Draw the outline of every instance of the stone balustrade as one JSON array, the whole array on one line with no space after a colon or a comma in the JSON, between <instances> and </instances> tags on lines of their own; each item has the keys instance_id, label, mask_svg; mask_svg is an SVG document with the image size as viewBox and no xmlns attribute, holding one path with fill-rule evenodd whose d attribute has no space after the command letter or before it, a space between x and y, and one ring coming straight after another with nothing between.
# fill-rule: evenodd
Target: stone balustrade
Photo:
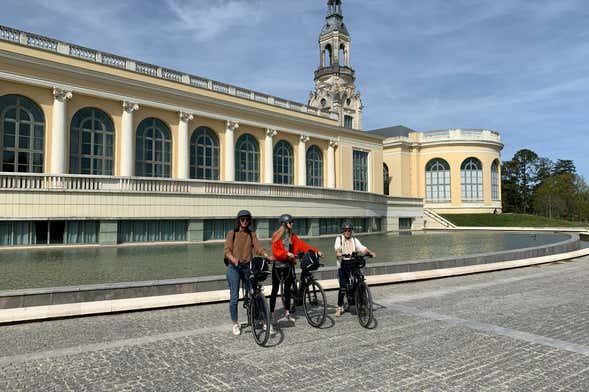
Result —
<instances>
[{"instance_id":1,"label":"stone balustrade","mask_svg":"<svg viewBox=\"0 0 589 392\"><path fill-rule=\"evenodd\" d=\"M240 98L263 103L293 111L305 113L335 120L339 119L338 113L319 109L308 105L279 98L193 75L183 73L179 71L164 68L154 65L140 62L119 56L63 42L0 25L0 41L7 41L25 46L57 53L113 67L143 74L156 78L194 86L224 94L235 96Z\"/></svg>"},{"instance_id":2,"label":"stone balustrade","mask_svg":"<svg viewBox=\"0 0 589 392\"><path fill-rule=\"evenodd\" d=\"M174 179L104 176L64 175L17 173L0 173L0 191L29 191L108 192L131 193L183 194L204 195L243 196L253 197L336 200L343 200L367 203L374 203L386 205L391 200L417 206L422 206L422 198L393 198L388 196L372 193L312 187L269 184L196 180L178 180Z\"/></svg>"},{"instance_id":3,"label":"stone balustrade","mask_svg":"<svg viewBox=\"0 0 589 392\"><path fill-rule=\"evenodd\" d=\"M477 129L450 129L448 130L441 130L422 132L416 132L407 136L400 136L387 138L385 141L385 145L389 143L402 142L408 143L413 142L422 143L448 141L481 141L501 143L501 138L499 133L491 130Z\"/></svg>"}]
</instances>

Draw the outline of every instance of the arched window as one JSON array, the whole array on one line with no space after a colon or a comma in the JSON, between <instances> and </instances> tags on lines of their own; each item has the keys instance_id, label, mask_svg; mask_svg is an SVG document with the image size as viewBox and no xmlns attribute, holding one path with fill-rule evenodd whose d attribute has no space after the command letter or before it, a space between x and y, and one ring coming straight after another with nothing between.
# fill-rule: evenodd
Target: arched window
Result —
<instances>
[{"instance_id":1,"label":"arched window","mask_svg":"<svg viewBox=\"0 0 589 392\"><path fill-rule=\"evenodd\" d=\"M136 175L142 177L171 177L171 133L169 129L161 120L154 118L147 118L142 121L137 128L136 149Z\"/></svg>"},{"instance_id":2,"label":"arched window","mask_svg":"<svg viewBox=\"0 0 589 392\"><path fill-rule=\"evenodd\" d=\"M104 112L98 109L92 108L82 108L73 117L70 128L70 166L69 170L71 174L106 175L113 175L114 151L114 125L110 117Z\"/></svg>"},{"instance_id":3,"label":"arched window","mask_svg":"<svg viewBox=\"0 0 589 392\"><path fill-rule=\"evenodd\" d=\"M273 160L274 182L276 184L294 184L293 163L293 150L291 146L288 142L281 140L274 146Z\"/></svg>"},{"instance_id":4,"label":"arched window","mask_svg":"<svg viewBox=\"0 0 589 392\"><path fill-rule=\"evenodd\" d=\"M478 201L483 200L483 187L482 166L481 161L476 158L471 157L466 159L461 166L461 195L463 201Z\"/></svg>"},{"instance_id":5,"label":"arched window","mask_svg":"<svg viewBox=\"0 0 589 392\"><path fill-rule=\"evenodd\" d=\"M345 60L345 50L344 45L341 45L339 49L338 58L338 64L341 66L346 65Z\"/></svg>"},{"instance_id":6,"label":"arched window","mask_svg":"<svg viewBox=\"0 0 589 392\"><path fill-rule=\"evenodd\" d=\"M389 169L387 165L383 163L383 191L384 195L390 195L390 178Z\"/></svg>"},{"instance_id":7,"label":"arched window","mask_svg":"<svg viewBox=\"0 0 589 392\"><path fill-rule=\"evenodd\" d=\"M210 128L204 127L199 127L192 134L190 146L190 179L219 180L220 154L219 143L217 135Z\"/></svg>"},{"instance_id":8,"label":"arched window","mask_svg":"<svg viewBox=\"0 0 589 392\"><path fill-rule=\"evenodd\" d=\"M323 54L323 65L324 67L328 67L332 65L332 49L331 45L327 44L325 48Z\"/></svg>"},{"instance_id":9,"label":"arched window","mask_svg":"<svg viewBox=\"0 0 589 392\"><path fill-rule=\"evenodd\" d=\"M319 147L315 145L311 145L307 150L306 155L306 176L307 186L319 187L323 187L323 156L321 151Z\"/></svg>"},{"instance_id":10,"label":"arched window","mask_svg":"<svg viewBox=\"0 0 589 392\"><path fill-rule=\"evenodd\" d=\"M38 105L26 97L18 95L5 95L0 98L0 151L1 171L8 172L20 172L43 173L44 153L45 123L44 114Z\"/></svg>"},{"instance_id":11,"label":"arched window","mask_svg":"<svg viewBox=\"0 0 589 392\"><path fill-rule=\"evenodd\" d=\"M492 164L491 168L491 172L492 200L496 201L500 200L499 173L499 163L496 159Z\"/></svg>"},{"instance_id":12,"label":"arched window","mask_svg":"<svg viewBox=\"0 0 589 392\"><path fill-rule=\"evenodd\" d=\"M237 181L252 182L259 182L259 145L256 139L251 134L244 134L238 138L235 150L235 177Z\"/></svg>"},{"instance_id":13,"label":"arched window","mask_svg":"<svg viewBox=\"0 0 589 392\"><path fill-rule=\"evenodd\" d=\"M426 200L430 202L447 202L451 200L450 187L450 166L445 160L438 158L430 160L427 164L425 173L426 177Z\"/></svg>"}]
</instances>

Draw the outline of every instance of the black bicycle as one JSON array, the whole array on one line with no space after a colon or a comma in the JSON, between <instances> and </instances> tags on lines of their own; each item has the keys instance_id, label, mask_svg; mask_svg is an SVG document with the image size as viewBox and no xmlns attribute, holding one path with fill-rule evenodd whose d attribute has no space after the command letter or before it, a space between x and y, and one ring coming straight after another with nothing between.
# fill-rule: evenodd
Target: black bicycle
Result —
<instances>
[{"instance_id":1,"label":"black bicycle","mask_svg":"<svg viewBox=\"0 0 589 392\"><path fill-rule=\"evenodd\" d=\"M268 263L267 259L260 257L256 257L250 262L249 275L249 279L251 284L249 290L243 289L244 293L243 307L247 310L247 319L252 331L254 339L258 345L263 346L266 344L270 336L270 314L265 296L263 292L263 287L262 282L269 276L268 267Z\"/></svg>"},{"instance_id":2,"label":"black bicycle","mask_svg":"<svg viewBox=\"0 0 589 392\"><path fill-rule=\"evenodd\" d=\"M305 253L302 252L297 255L301 269L301 276L298 280L294 264L289 264L289 274L292 274L293 280L292 286L290 287L291 295L290 312L296 313L296 307L302 305L307 320L310 325L317 328L321 327L325 321L326 317L326 299L324 291L320 284L313 276L313 272L319 269L323 264L319 263L319 256L317 252L310 251ZM280 282L280 290L283 304L286 308L285 290L284 283L286 279L285 275L279 274Z\"/></svg>"},{"instance_id":3,"label":"black bicycle","mask_svg":"<svg viewBox=\"0 0 589 392\"><path fill-rule=\"evenodd\" d=\"M344 302L344 309L348 312L351 305L355 306L357 315L361 326L365 328L369 328L373 320L373 305L371 293L369 288L365 281L365 277L362 271L366 264L365 257L354 252L352 255L343 255L345 259L349 258L352 265L351 272L348 278L348 283L345 291Z\"/></svg>"}]
</instances>

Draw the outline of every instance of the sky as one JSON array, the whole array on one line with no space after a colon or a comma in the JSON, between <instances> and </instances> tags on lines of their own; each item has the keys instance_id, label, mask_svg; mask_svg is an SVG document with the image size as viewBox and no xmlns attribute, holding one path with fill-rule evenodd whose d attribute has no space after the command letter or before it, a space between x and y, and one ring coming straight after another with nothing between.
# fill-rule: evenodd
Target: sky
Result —
<instances>
[{"instance_id":1,"label":"sky","mask_svg":"<svg viewBox=\"0 0 589 392\"><path fill-rule=\"evenodd\" d=\"M509 160L518 149L527 148L553 160L572 159L581 175L589 180L589 148L586 139L589 134L589 0L343 0L344 19L352 38L350 56L364 104L363 122L366 130L395 125L404 125L416 130L434 130L454 128L481 128L499 131L505 144L501 159ZM318 35L325 21L326 0L74 0L3 0L0 24L100 50L305 103L313 86L313 73L319 62Z\"/></svg>"}]
</instances>

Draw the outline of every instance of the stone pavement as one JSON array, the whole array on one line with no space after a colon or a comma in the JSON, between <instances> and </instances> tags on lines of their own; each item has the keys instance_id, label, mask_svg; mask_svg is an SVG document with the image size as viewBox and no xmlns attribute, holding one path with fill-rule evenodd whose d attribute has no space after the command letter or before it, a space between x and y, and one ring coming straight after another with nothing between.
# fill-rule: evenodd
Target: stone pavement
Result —
<instances>
[{"instance_id":1,"label":"stone pavement","mask_svg":"<svg viewBox=\"0 0 589 392\"><path fill-rule=\"evenodd\" d=\"M295 327L283 327L267 348L258 348L248 332L239 337L231 336L226 303L5 326L0 326L0 391L103 391L107 390L142 391L217 391L240 390L371 391L375 390L440 391L506 390L515 391L589 391L589 257L572 262L421 282L373 287L378 325L372 330L363 329L350 313L335 320L333 307L329 308L330 317L326 328L318 330L308 326L301 315ZM328 303L335 303L335 292L329 292Z\"/></svg>"}]
</instances>

